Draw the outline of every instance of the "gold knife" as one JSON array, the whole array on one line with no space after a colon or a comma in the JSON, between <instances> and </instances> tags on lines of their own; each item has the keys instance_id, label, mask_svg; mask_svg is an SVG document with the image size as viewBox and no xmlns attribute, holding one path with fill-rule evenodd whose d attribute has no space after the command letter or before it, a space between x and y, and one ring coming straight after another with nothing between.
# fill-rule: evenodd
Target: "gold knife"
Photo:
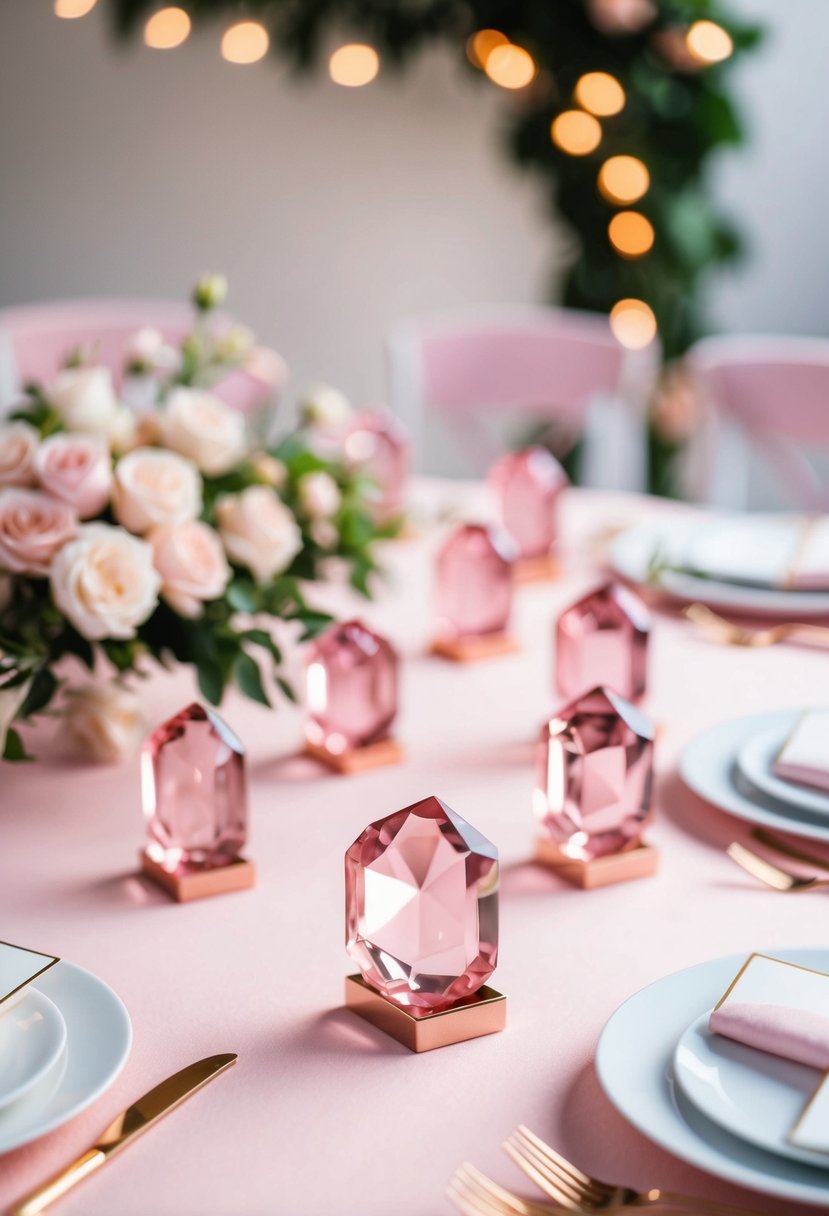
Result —
<instances>
[{"instance_id":1,"label":"gold knife","mask_svg":"<svg viewBox=\"0 0 829 1216\"><path fill-rule=\"evenodd\" d=\"M166 1079L117 1116L104 1132L96 1144L40 1187L21 1200L13 1210L10 1216L36 1216L106 1162L112 1156L212 1079L233 1065L237 1059L235 1052L213 1056L192 1064Z\"/></svg>"}]
</instances>

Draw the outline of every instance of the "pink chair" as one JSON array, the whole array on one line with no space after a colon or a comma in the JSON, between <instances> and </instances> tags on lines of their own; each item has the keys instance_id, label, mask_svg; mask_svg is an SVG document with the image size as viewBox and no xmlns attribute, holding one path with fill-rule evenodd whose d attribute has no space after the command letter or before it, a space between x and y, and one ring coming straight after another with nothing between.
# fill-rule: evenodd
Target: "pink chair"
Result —
<instances>
[{"instance_id":1,"label":"pink chair","mask_svg":"<svg viewBox=\"0 0 829 1216\"><path fill-rule=\"evenodd\" d=\"M481 474L504 446L486 430L494 415L507 416L526 427L528 420L555 420L585 437L586 482L621 488L642 488L644 475L643 404L655 380L657 344L634 354L623 349L611 334L607 319L601 315L561 309L516 306L474 310L465 313L401 321L391 331L386 342L391 404L411 430L419 462L434 465L434 451L425 450L429 415L442 417L459 439L474 473ZM512 438L521 431L513 424Z\"/></svg>"},{"instance_id":2,"label":"pink chair","mask_svg":"<svg viewBox=\"0 0 829 1216\"><path fill-rule=\"evenodd\" d=\"M150 327L158 329L169 343L178 344L193 325L193 309L184 303L136 300L100 299L42 303L0 310L0 411L8 408L19 396L20 390L29 380L48 381L59 371L68 352L95 342L98 360L119 374L126 342L139 328ZM246 413L258 411L283 385L286 374L284 362L273 352L262 351L249 369L234 369L216 388L216 392L230 404Z\"/></svg>"},{"instance_id":3,"label":"pink chair","mask_svg":"<svg viewBox=\"0 0 829 1216\"><path fill-rule=\"evenodd\" d=\"M694 345L686 360L708 409L707 430L703 440L701 475L696 476L695 497L712 505L743 509L748 505L753 456L760 459L794 507L810 510L829 510L829 493L806 458L804 450L822 446L829 451L829 340L819 338L735 335L710 337Z\"/></svg>"}]
</instances>

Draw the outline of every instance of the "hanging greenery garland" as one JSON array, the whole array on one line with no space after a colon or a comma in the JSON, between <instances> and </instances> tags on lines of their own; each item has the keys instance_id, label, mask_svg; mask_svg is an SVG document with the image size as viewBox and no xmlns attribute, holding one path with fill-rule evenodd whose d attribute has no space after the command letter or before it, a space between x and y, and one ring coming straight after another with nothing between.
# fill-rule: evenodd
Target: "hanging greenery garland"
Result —
<instances>
[{"instance_id":1,"label":"hanging greenery garland","mask_svg":"<svg viewBox=\"0 0 829 1216\"><path fill-rule=\"evenodd\" d=\"M730 95L728 76L738 57L758 43L759 27L736 20L721 0L244 0L187 0L159 12L157 0L109 0L117 34L127 39L142 34L151 45L174 45L188 35L191 23L223 22L222 54L235 62L254 62L270 50L307 72L326 58L330 78L348 87L368 84L382 69L402 67L433 43L449 44L472 74L501 88L509 100L504 140L514 160L537 175L557 226L564 218L575 239L571 267L550 293L570 306L609 313L617 337L627 346L643 345L658 331L666 361L672 361L706 331L705 281L708 271L739 256L741 244L735 221L721 213L710 196L706 173L713 152L743 142L743 132ZM674 371L662 390L650 431L650 484L658 493L672 492L674 457L683 444L679 419L688 392Z\"/></svg>"}]
</instances>

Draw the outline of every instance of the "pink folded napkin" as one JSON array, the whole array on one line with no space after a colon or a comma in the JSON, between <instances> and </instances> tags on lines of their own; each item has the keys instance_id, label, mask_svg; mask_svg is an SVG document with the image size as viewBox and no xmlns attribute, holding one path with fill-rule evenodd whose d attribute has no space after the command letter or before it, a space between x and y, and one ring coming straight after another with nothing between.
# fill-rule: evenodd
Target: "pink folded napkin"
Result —
<instances>
[{"instance_id":1,"label":"pink folded napkin","mask_svg":"<svg viewBox=\"0 0 829 1216\"><path fill-rule=\"evenodd\" d=\"M710 1013L709 1029L713 1032L766 1052L824 1071L829 1070L829 1017L812 1011L773 1004L728 1001Z\"/></svg>"}]
</instances>

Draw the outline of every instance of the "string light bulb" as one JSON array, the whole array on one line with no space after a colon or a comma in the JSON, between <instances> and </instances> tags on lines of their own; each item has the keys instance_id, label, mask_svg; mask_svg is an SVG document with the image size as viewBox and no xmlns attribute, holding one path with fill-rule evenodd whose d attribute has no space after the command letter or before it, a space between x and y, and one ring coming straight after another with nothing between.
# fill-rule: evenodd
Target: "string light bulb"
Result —
<instances>
[{"instance_id":1,"label":"string light bulb","mask_svg":"<svg viewBox=\"0 0 829 1216\"><path fill-rule=\"evenodd\" d=\"M222 37L220 49L222 57L230 63L245 65L257 62L265 56L269 48L270 41L268 33L264 26L255 21L241 21L227 28Z\"/></svg>"},{"instance_id":2,"label":"string light bulb","mask_svg":"<svg viewBox=\"0 0 829 1216\"><path fill-rule=\"evenodd\" d=\"M329 74L332 81L340 86L353 88L365 86L375 79L379 71L380 63L377 51L369 44L344 44L333 52L329 60Z\"/></svg>"},{"instance_id":3,"label":"string light bulb","mask_svg":"<svg viewBox=\"0 0 829 1216\"><path fill-rule=\"evenodd\" d=\"M602 129L596 118L581 110L562 111L552 122L550 132L553 143L562 151L573 156L582 156L590 154L598 147L602 137Z\"/></svg>"},{"instance_id":4,"label":"string light bulb","mask_svg":"<svg viewBox=\"0 0 829 1216\"><path fill-rule=\"evenodd\" d=\"M707 20L698 20L691 25L686 34L685 40L688 51L699 63L712 64L724 61L732 55L734 47L733 40L726 30L713 21Z\"/></svg>"},{"instance_id":5,"label":"string light bulb","mask_svg":"<svg viewBox=\"0 0 829 1216\"><path fill-rule=\"evenodd\" d=\"M648 191L650 184L650 174L645 164L638 158L627 155L617 155L609 158L602 164L597 179L598 190L607 201L617 204L631 204L642 198Z\"/></svg>"},{"instance_id":6,"label":"string light bulb","mask_svg":"<svg viewBox=\"0 0 829 1216\"><path fill-rule=\"evenodd\" d=\"M608 117L618 114L624 107L626 99L624 90L616 77L604 72L590 72L581 76L575 85L574 94L575 99L584 110L598 117Z\"/></svg>"},{"instance_id":7,"label":"string light bulb","mask_svg":"<svg viewBox=\"0 0 829 1216\"><path fill-rule=\"evenodd\" d=\"M480 29L469 38L466 45L467 56L474 67L484 70L489 56L496 47L509 44L509 40L503 33L494 29Z\"/></svg>"},{"instance_id":8,"label":"string light bulb","mask_svg":"<svg viewBox=\"0 0 829 1216\"><path fill-rule=\"evenodd\" d=\"M610 221L608 227L609 238L615 250L624 257L631 258L641 257L652 248L654 241L654 230L650 221L638 211L627 210L617 213Z\"/></svg>"},{"instance_id":9,"label":"string light bulb","mask_svg":"<svg viewBox=\"0 0 829 1216\"><path fill-rule=\"evenodd\" d=\"M535 77L537 70L534 59L525 48L509 43L493 47L486 59L484 69L487 77L500 87L511 90L526 87Z\"/></svg>"},{"instance_id":10,"label":"string light bulb","mask_svg":"<svg viewBox=\"0 0 829 1216\"><path fill-rule=\"evenodd\" d=\"M189 16L182 8L171 6L157 11L148 18L144 32L144 39L147 46L154 49L172 49L182 44L187 38L191 30L191 21Z\"/></svg>"},{"instance_id":11,"label":"string light bulb","mask_svg":"<svg viewBox=\"0 0 829 1216\"><path fill-rule=\"evenodd\" d=\"M80 18L88 14L95 6L97 0L55 0L54 5L54 12L57 17L65 19L75 19Z\"/></svg>"},{"instance_id":12,"label":"string light bulb","mask_svg":"<svg viewBox=\"0 0 829 1216\"><path fill-rule=\"evenodd\" d=\"M634 298L626 298L617 302L611 310L609 319L612 332L621 345L629 349L636 350L646 347L655 338L657 331L656 317L649 305L640 299Z\"/></svg>"}]
</instances>

